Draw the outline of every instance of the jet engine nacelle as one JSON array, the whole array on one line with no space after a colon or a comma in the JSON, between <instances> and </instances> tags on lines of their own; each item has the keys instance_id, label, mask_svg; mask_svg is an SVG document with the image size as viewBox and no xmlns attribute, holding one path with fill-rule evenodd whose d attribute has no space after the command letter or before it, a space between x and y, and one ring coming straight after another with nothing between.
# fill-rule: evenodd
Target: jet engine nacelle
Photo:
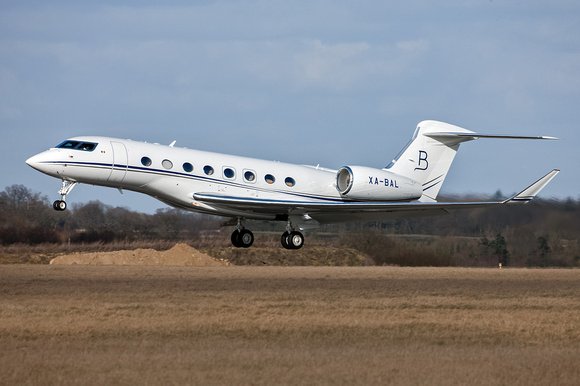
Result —
<instances>
[{"instance_id":1,"label":"jet engine nacelle","mask_svg":"<svg viewBox=\"0 0 580 386\"><path fill-rule=\"evenodd\" d=\"M337 173L336 185L339 192L343 197L357 200L380 201L409 200L416 199L422 196L422 186L414 180L393 173L386 170L372 168L360 166L342 166Z\"/></svg>"}]
</instances>

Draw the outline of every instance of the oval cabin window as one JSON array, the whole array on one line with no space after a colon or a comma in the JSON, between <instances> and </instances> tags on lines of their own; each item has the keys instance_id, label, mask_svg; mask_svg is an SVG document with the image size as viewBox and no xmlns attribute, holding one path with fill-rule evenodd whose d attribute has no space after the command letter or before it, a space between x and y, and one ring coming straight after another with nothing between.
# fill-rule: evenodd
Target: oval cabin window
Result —
<instances>
[{"instance_id":1,"label":"oval cabin window","mask_svg":"<svg viewBox=\"0 0 580 386\"><path fill-rule=\"evenodd\" d=\"M214 171L213 167L209 166L210 165L205 165L203 169L205 174L208 175L213 175Z\"/></svg>"},{"instance_id":2,"label":"oval cabin window","mask_svg":"<svg viewBox=\"0 0 580 386\"><path fill-rule=\"evenodd\" d=\"M233 179L235 176L235 171L231 168L225 168L223 171L224 176L229 179Z\"/></svg>"},{"instance_id":3,"label":"oval cabin window","mask_svg":"<svg viewBox=\"0 0 580 386\"><path fill-rule=\"evenodd\" d=\"M183 170L189 173L193 171L193 165L190 163L187 162L183 164Z\"/></svg>"},{"instance_id":4,"label":"oval cabin window","mask_svg":"<svg viewBox=\"0 0 580 386\"><path fill-rule=\"evenodd\" d=\"M249 182L254 182L256 178L254 172L250 171L245 171L244 175L244 179Z\"/></svg>"},{"instance_id":5,"label":"oval cabin window","mask_svg":"<svg viewBox=\"0 0 580 386\"><path fill-rule=\"evenodd\" d=\"M169 169L168 170L173 168L173 164L172 161L168 160L169 159L165 159L162 161L162 165L165 169Z\"/></svg>"}]
</instances>

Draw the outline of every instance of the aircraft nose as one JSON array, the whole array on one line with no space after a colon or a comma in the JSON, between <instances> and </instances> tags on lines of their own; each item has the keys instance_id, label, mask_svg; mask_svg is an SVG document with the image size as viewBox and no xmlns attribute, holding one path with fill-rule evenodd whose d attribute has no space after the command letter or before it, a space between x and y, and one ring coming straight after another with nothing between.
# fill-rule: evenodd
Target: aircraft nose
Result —
<instances>
[{"instance_id":1,"label":"aircraft nose","mask_svg":"<svg viewBox=\"0 0 580 386\"><path fill-rule=\"evenodd\" d=\"M29 158L25 161L28 165L37 170L39 169L40 161L39 153Z\"/></svg>"},{"instance_id":2,"label":"aircraft nose","mask_svg":"<svg viewBox=\"0 0 580 386\"><path fill-rule=\"evenodd\" d=\"M29 158L25 161L29 166L36 170L46 174L60 178L64 171L64 167L62 161L62 154L56 149L49 149L49 150L39 153Z\"/></svg>"},{"instance_id":3,"label":"aircraft nose","mask_svg":"<svg viewBox=\"0 0 580 386\"><path fill-rule=\"evenodd\" d=\"M45 151L37 154L29 158L24 162L34 169L47 174L51 174L54 170L54 165L52 165L50 161L54 161L54 157L49 151Z\"/></svg>"}]
</instances>

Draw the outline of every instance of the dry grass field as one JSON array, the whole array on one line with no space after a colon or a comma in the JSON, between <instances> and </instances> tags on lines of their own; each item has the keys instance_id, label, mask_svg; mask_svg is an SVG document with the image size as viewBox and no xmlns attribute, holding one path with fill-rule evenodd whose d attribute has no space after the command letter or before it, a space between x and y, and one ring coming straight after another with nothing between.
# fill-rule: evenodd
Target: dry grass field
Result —
<instances>
[{"instance_id":1,"label":"dry grass field","mask_svg":"<svg viewBox=\"0 0 580 386\"><path fill-rule=\"evenodd\" d=\"M580 270L473 269L369 267L349 268L315 267L186 267L0 265L0 385L53 384L404 384L479 385L580 384Z\"/></svg>"}]
</instances>

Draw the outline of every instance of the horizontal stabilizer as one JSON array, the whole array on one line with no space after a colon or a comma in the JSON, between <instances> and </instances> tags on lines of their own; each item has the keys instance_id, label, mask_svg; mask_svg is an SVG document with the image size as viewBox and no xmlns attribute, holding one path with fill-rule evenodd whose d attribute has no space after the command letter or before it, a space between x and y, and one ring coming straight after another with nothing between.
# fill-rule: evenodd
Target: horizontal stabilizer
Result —
<instances>
[{"instance_id":1,"label":"horizontal stabilizer","mask_svg":"<svg viewBox=\"0 0 580 386\"><path fill-rule=\"evenodd\" d=\"M534 199L540 192L544 187L548 185L551 181L560 171L559 169L554 169L518 194L507 200L503 203L526 203Z\"/></svg>"},{"instance_id":2,"label":"horizontal stabilizer","mask_svg":"<svg viewBox=\"0 0 580 386\"><path fill-rule=\"evenodd\" d=\"M556 140L559 138L548 136L522 136L510 135L488 134L484 134L472 132L464 133L466 132L432 132L430 133L425 133L424 135L435 139L450 140L458 140L462 142L466 141L475 140L481 138L511 139L522 139L545 140Z\"/></svg>"}]
</instances>

